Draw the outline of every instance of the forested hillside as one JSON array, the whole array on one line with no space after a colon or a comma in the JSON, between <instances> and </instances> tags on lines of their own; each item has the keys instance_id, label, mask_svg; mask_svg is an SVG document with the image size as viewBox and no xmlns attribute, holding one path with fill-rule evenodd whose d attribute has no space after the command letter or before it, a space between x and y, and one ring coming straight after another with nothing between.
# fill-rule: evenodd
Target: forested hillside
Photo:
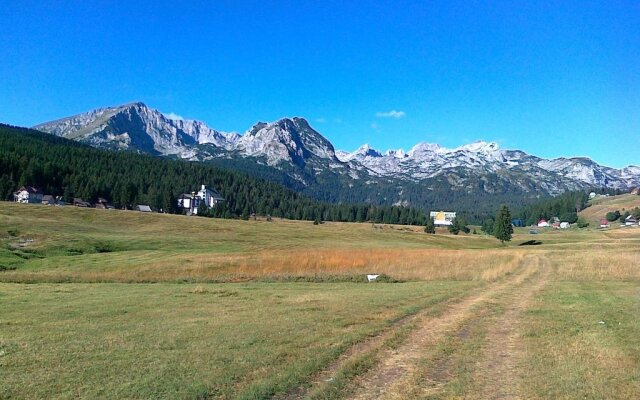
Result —
<instances>
[{"instance_id":1,"label":"forested hillside","mask_svg":"<svg viewBox=\"0 0 640 400\"><path fill-rule=\"evenodd\" d=\"M462 169L452 169L446 174L432 178L428 184L418 182L400 181L388 178L377 178L375 185L367 184L366 180L352 180L330 170L316 171L311 164L302 168L289 166L283 163L278 169L267 165L256 163L254 159L232 158L234 159L214 158L209 163L281 184L314 199L329 203L364 203L379 206L400 202L420 209L426 212L433 210L446 210L455 211L464 216L467 222L479 223L488 217L493 216L501 204L507 204L512 210L534 203L540 196L537 191L526 192L507 181L499 179L495 174L472 175ZM452 187L451 182L464 179L469 187L463 190ZM291 175L299 176L307 185L291 178ZM486 191L487 186L491 188L491 192ZM551 198L549 195L542 198Z\"/></svg>"},{"instance_id":2,"label":"forested hillside","mask_svg":"<svg viewBox=\"0 0 640 400\"><path fill-rule=\"evenodd\" d=\"M400 223L421 225L425 223L424 212L403 207L377 207L366 205L337 205L317 202L275 183L255 178L208 164L164 159L131 152L116 152L92 148L75 142L32 130L0 124L0 196L6 200L19 187L26 184L41 188L45 193L62 196L68 201L75 197L91 200L103 197L109 200L117 207L130 207L136 204L148 204L157 209L175 213L176 199L182 193L190 192L203 184L215 188L223 195L226 201L212 211L212 215L226 218L247 217L252 213L292 219Z\"/></svg>"},{"instance_id":3,"label":"forested hillside","mask_svg":"<svg viewBox=\"0 0 640 400\"><path fill-rule=\"evenodd\" d=\"M523 220L526 225L531 225L535 224L541 219L549 220L550 218L557 217L561 220L573 223L578 220L578 213L590 206L588 192L580 191L574 191L565 193L554 198L546 199L538 203L520 209L515 215L515 217ZM617 195L625 193L625 191L613 189L598 189L593 192L600 194Z\"/></svg>"}]
</instances>

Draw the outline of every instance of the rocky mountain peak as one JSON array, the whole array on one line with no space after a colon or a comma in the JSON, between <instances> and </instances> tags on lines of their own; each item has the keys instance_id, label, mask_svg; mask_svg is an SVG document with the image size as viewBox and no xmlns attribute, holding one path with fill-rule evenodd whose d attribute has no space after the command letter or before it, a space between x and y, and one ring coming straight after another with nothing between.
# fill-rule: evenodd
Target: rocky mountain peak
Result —
<instances>
[{"instance_id":1,"label":"rocky mountain peak","mask_svg":"<svg viewBox=\"0 0 640 400\"><path fill-rule=\"evenodd\" d=\"M549 194L556 194L564 190L594 187L628 188L640 186L640 168L635 166L618 169L602 166L587 158L560 158L548 160L536 157L519 150L504 150L495 142L479 141L451 149L430 143L418 143L406 153L400 149L381 152L366 144L351 153L335 150L330 141L317 131L302 117L283 118L273 122L258 122L242 135L217 131L196 120L171 119L141 102L134 102L119 106L102 108L36 126L35 129L100 147L134 150L161 156L175 156L192 160L206 160L214 157L237 158L255 158L257 162L280 168L282 163L309 170L316 174L331 172L357 179L368 176L374 178L382 177L397 182L426 182L433 178L457 176L451 184L464 185L466 181L485 179L488 174L527 190L542 190Z\"/></svg>"}]
</instances>

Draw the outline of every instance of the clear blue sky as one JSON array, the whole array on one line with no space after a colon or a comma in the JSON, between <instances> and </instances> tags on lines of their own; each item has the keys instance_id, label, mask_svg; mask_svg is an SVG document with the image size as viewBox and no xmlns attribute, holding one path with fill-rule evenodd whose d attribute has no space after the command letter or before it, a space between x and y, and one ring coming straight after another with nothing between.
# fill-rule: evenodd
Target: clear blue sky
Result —
<instances>
[{"instance_id":1,"label":"clear blue sky","mask_svg":"<svg viewBox=\"0 0 640 400\"><path fill-rule=\"evenodd\" d=\"M609 166L640 165L640 1L634 1L385 1L218 1L54 1L4 0L0 12L0 122L27 126L100 107L139 100L164 112L202 120L216 129L243 132L258 120L271 121L286 116L304 116L339 148L351 150L366 142L379 149L408 148L422 140L453 147L481 138L544 157L585 155Z\"/></svg>"}]
</instances>

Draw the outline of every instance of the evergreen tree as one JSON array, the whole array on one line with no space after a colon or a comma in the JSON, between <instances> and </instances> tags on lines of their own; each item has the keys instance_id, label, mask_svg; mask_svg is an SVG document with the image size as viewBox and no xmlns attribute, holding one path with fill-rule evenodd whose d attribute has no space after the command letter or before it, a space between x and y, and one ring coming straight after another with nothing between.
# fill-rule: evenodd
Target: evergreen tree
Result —
<instances>
[{"instance_id":1,"label":"evergreen tree","mask_svg":"<svg viewBox=\"0 0 640 400\"><path fill-rule=\"evenodd\" d=\"M427 219L424 231L427 233L431 234L435 234L435 226L432 219L429 217Z\"/></svg>"},{"instance_id":2,"label":"evergreen tree","mask_svg":"<svg viewBox=\"0 0 640 400\"><path fill-rule=\"evenodd\" d=\"M613 222L619 219L621 215L618 209L614 212L608 212L606 215L606 219L611 222Z\"/></svg>"},{"instance_id":3,"label":"evergreen tree","mask_svg":"<svg viewBox=\"0 0 640 400\"><path fill-rule=\"evenodd\" d=\"M456 222L459 229L460 230L467 234L471 233L470 232L470 228L468 228L466 221L463 216L457 216L454 222Z\"/></svg>"},{"instance_id":4,"label":"evergreen tree","mask_svg":"<svg viewBox=\"0 0 640 400\"><path fill-rule=\"evenodd\" d=\"M513 232L513 227L511 221L511 216L508 207L504 204L499 211L496 217L494 225L493 235L503 243L511 240Z\"/></svg>"},{"instance_id":5,"label":"evergreen tree","mask_svg":"<svg viewBox=\"0 0 640 400\"><path fill-rule=\"evenodd\" d=\"M208 209L204 201L201 201L198 206L197 213L198 216L208 216Z\"/></svg>"},{"instance_id":6,"label":"evergreen tree","mask_svg":"<svg viewBox=\"0 0 640 400\"><path fill-rule=\"evenodd\" d=\"M457 236L461 229L460 223L458 218L454 218L451 225L449 225L449 232Z\"/></svg>"},{"instance_id":7,"label":"evergreen tree","mask_svg":"<svg viewBox=\"0 0 640 400\"><path fill-rule=\"evenodd\" d=\"M480 229L484 232L491 235L493 234L494 226L495 221L494 221L493 217L484 220Z\"/></svg>"},{"instance_id":8,"label":"evergreen tree","mask_svg":"<svg viewBox=\"0 0 640 400\"><path fill-rule=\"evenodd\" d=\"M589 223L583 218L578 216L577 223L578 228L584 228L588 227Z\"/></svg>"}]
</instances>

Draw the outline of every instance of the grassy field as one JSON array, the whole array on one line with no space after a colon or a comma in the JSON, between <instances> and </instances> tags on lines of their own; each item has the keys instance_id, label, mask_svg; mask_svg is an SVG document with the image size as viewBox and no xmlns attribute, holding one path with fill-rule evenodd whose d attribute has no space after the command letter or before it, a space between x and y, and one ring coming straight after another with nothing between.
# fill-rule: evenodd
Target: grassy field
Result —
<instances>
[{"instance_id":1,"label":"grassy field","mask_svg":"<svg viewBox=\"0 0 640 400\"><path fill-rule=\"evenodd\" d=\"M543 231L535 236L520 228L507 246L485 235L427 235L418 227L331 223L315 226L307 222L279 221L236 221L118 211L0 204L0 398L283 398L639 398L640 390L640 229ZM365 284L365 273L384 273L383 282Z\"/></svg>"}]
</instances>

